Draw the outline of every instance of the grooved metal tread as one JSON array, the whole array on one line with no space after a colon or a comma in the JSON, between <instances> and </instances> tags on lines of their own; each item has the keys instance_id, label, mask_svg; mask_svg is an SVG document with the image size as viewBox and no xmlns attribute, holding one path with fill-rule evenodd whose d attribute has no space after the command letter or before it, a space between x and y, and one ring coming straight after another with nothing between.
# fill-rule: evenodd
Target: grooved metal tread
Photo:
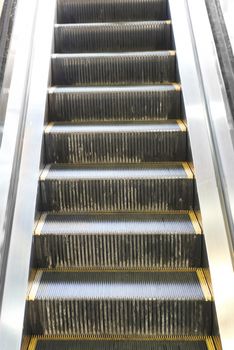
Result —
<instances>
[{"instance_id":1,"label":"grooved metal tread","mask_svg":"<svg viewBox=\"0 0 234 350\"><path fill-rule=\"evenodd\" d=\"M67 215L43 214L37 224L34 234L34 246L35 266L42 268L60 268L64 267L86 269L141 269L178 268L201 267L201 247L202 241L201 228L193 211L186 213L161 213L151 214L147 213L99 214L73 214Z\"/></svg>"},{"instance_id":2,"label":"grooved metal tread","mask_svg":"<svg viewBox=\"0 0 234 350\"><path fill-rule=\"evenodd\" d=\"M101 22L108 21L114 22L115 21L150 20L163 20L168 18L167 5L167 1L163 0L81 0L77 1L71 0L58 0L58 8L57 12L58 18L58 23L87 22L92 22L97 21Z\"/></svg>"},{"instance_id":3,"label":"grooved metal tread","mask_svg":"<svg viewBox=\"0 0 234 350\"><path fill-rule=\"evenodd\" d=\"M209 289L202 271L201 270L193 271L182 271L136 272L84 272L47 270L38 270L32 282L31 288L28 295L28 300L51 300L55 299L64 300L72 299L93 300L103 300L107 299L112 300L144 300L148 299L152 300L200 300L207 301L211 300Z\"/></svg>"},{"instance_id":4,"label":"grooved metal tread","mask_svg":"<svg viewBox=\"0 0 234 350\"><path fill-rule=\"evenodd\" d=\"M119 53L85 54L52 54L52 81L54 85L97 85L150 84L154 84L158 82L171 82L176 81L176 70L175 51L158 51L154 52Z\"/></svg>"},{"instance_id":5,"label":"grooved metal tread","mask_svg":"<svg viewBox=\"0 0 234 350\"><path fill-rule=\"evenodd\" d=\"M53 87L48 89L49 109L49 119L52 121L80 121L84 122L93 121L128 121L164 120L169 118L176 119L181 113L180 97L181 95L180 86L177 84L167 84L163 85L134 86L110 87Z\"/></svg>"},{"instance_id":6,"label":"grooved metal tread","mask_svg":"<svg viewBox=\"0 0 234 350\"><path fill-rule=\"evenodd\" d=\"M184 339L169 339L165 338L159 339L158 338L149 341L145 340L142 341L138 340L101 340L97 341L93 340L84 340L72 338L68 339L64 338L48 338L32 338L29 345L28 350L97 350L215 350L212 339L211 338L203 339L190 338L188 337Z\"/></svg>"},{"instance_id":7,"label":"grooved metal tread","mask_svg":"<svg viewBox=\"0 0 234 350\"><path fill-rule=\"evenodd\" d=\"M54 164L46 166L40 177L40 181L53 180L76 180L74 181L83 180L118 180L137 179L141 180L154 179L193 179L193 174L186 162L173 162L169 163L159 162L159 163L123 165L108 164L106 165L98 164L84 165L70 165L68 166L60 164Z\"/></svg>"},{"instance_id":8,"label":"grooved metal tread","mask_svg":"<svg viewBox=\"0 0 234 350\"><path fill-rule=\"evenodd\" d=\"M97 214L99 213L81 214L76 213L72 214L55 214L49 213L43 214L37 225L35 232L36 235L49 235L53 234L60 235L96 235L107 234L105 235L116 234L120 235L129 234L141 234L145 235L152 234L200 234L201 230L200 226L193 211L189 212L159 213L119 213L113 214L109 213Z\"/></svg>"},{"instance_id":9,"label":"grooved metal tread","mask_svg":"<svg viewBox=\"0 0 234 350\"><path fill-rule=\"evenodd\" d=\"M128 122L124 123L112 123L90 124L66 123L65 122L61 123L57 122L48 124L45 128L45 132L51 134L66 134L79 133L83 134L100 133L106 134L113 133L130 133L153 132L186 132L186 127L181 120L169 120L167 121L158 121L153 123L147 122L142 123L138 122L133 124Z\"/></svg>"},{"instance_id":10,"label":"grooved metal tread","mask_svg":"<svg viewBox=\"0 0 234 350\"><path fill-rule=\"evenodd\" d=\"M186 159L186 146L187 142L186 137L186 128L182 121L169 121L153 123L140 123L132 124L128 123L120 124L107 123L86 125L66 123L50 123L45 129L45 145L46 163L135 163L161 161L179 161Z\"/></svg>"},{"instance_id":11,"label":"grooved metal tread","mask_svg":"<svg viewBox=\"0 0 234 350\"><path fill-rule=\"evenodd\" d=\"M134 164L125 166L121 165L88 165L83 166L73 165L68 166L55 164L45 168L40 177L40 185L43 211L63 211L67 212L80 211L111 211L115 212L128 210L132 211L137 210L142 211L187 210L193 207L193 188L194 184L193 175L187 163L173 163Z\"/></svg>"},{"instance_id":12,"label":"grooved metal tread","mask_svg":"<svg viewBox=\"0 0 234 350\"><path fill-rule=\"evenodd\" d=\"M68 270L64 272L38 270L33 280L28 296L27 311L30 333L35 334L60 335L114 336L159 335L183 335L208 335L211 331L211 314L212 310L211 295L202 270L193 271L134 272L77 272Z\"/></svg>"},{"instance_id":13,"label":"grooved metal tread","mask_svg":"<svg viewBox=\"0 0 234 350\"><path fill-rule=\"evenodd\" d=\"M139 51L172 50L171 21L154 21L132 22L101 23L63 24L55 24L55 52L57 53L98 52Z\"/></svg>"}]
</instances>

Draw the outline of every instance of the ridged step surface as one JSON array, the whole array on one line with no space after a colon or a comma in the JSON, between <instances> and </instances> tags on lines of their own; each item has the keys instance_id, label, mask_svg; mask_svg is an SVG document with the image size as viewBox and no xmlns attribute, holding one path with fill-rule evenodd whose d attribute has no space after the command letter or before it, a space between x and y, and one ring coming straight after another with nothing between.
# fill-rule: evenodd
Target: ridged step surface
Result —
<instances>
[{"instance_id":1,"label":"ridged step surface","mask_svg":"<svg viewBox=\"0 0 234 350\"><path fill-rule=\"evenodd\" d=\"M59 268L63 267L87 269L133 269L180 268L201 267L201 248L202 240L201 229L193 212L188 213L180 213L142 214L138 213L120 214L78 214L62 215L46 214L41 217L37 225L34 235L34 254L37 267L44 268Z\"/></svg>"},{"instance_id":2,"label":"ridged step surface","mask_svg":"<svg viewBox=\"0 0 234 350\"><path fill-rule=\"evenodd\" d=\"M171 25L171 21L147 21L145 22L124 22L112 23L58 24L55 25L55 53L60 53L111 52L142 51L168 50L172 49Z\"/></svg>"},{"instance_id":3,"label":"ridged step surface","mask_svg":"<svg viewBox=\"0 0 234 350\"><path fill-rule=\"evenodd\" d=\"M47 163L134 163L164 161L182 161L186 159L187 154L187 137L186 128L182 121L170 121L151 123L125 124L103 124L94 125L64 124L57 123L48 125L45 130L45 150Z\"/></svg>"},{"instance_id":4,"label":"ridged step surface","mask_svg":"<svg viewBox=\"0 0 234 350\"><path fill-rule=\"evenodd\" d=\"M146 84L164 82L176 82L176 72L175 51L156 51L158 52L122 53L84 54L56 54L52 55L52 80L54 85L110 85L133 84Z\"/></svg>"},{"instance_id":5,"label":"ridged step surface","mask_svg":"<svg viewBox=\"0 0 234 350\"><path fill-rule=\"evenodd\" d=\"M163 20L168 18L167 1L163 0L78 0L80 1L72 0L58 0L58 8L57 12L58 16L58 23L69 23L100 22L130 21L153 20Z\"/></svg>"},{"instance_id":6,"label":"ridged step surface","mask_svg":"<svg viewBox=\"0 0 234 350\"><path fill-rule=\"evenodd\" d=\"M29 325L32 334L69 335L73 334L92 335L181 335L206 335L211 333L211 297L202 272L149 272L137 273L97 272L93 273L71 272L58 272L38 271L33 281L27 304Z\"/></svg>"},{"instance_id":7,"label":"ridged step surface","mask_svg":"<svg viewBox=\"0 0 234 350\"><path fill-rule=\"evenodd\" d=\"M43 211L63 211L67 212L76 211L123 211L128 210L132 211L137 210L143 211L162 210L187 210L193 207L193 174L186 163L178 163L175 162L167 164L155 163L136 166L113 166L73 166L68 167L60 165L54 165L44 170L40 178Z\"/></svg>"},{"instance_id":8,"label":"ridged step surface","mask_svg":"<svg viewBox=\"0 0 234 350\"><path fill-rule=\"evenodd\" d=\"M216 350L212 347L213 343L211 338L203 339L205 340L197 339L191 338L167 340L168 339L157 339L149 341L138 341L140 340L132 341L134 340L127 341L119 340L115 341L103 340L96 341L88 340L73 339L53 338L48 339L46 338L42 339L32 338L30 346L32 346L31 350Z\"/></svg>"},{"instance_id":9,"label":"ridged step surface","mask_svg":"<svg viewBox=\"0 0 234 350\"><path fill-rule=\"evenodd\" d=\"M53 87L48 90L49 114L50 121L60 121L87 122L94 121L98 123L102 121L147 121L173 119L177 119L181 114L181 94L179 85L169 85L142 86L130 87L88 87L90 88L68 87L64 88L60 87Z\"/></svg>"}]
</instances>

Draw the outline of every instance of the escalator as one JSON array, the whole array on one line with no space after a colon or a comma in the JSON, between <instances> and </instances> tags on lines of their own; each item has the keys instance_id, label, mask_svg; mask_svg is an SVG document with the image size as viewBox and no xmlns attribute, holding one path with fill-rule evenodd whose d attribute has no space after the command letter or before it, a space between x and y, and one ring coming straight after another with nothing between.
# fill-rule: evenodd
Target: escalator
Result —
<instances>
[{"instance_id":1,"label":"escalator","mask_svg":"<svg viewBox=\"0 0 234 350\"><path fill-rule=\"evenodd\" d=\"M57 22L54 29L54 52L51 58L51 85L48 89L47 119L44 131L44 145L42 152L44 167L39 179L40 215L35 227L32 251L32 270L30 275L25 317L25 337L21 349L36 350L95 350L134 350L207 350L222 349L214 330L214 306L201 223L197 210L196 184L192 163L185 115L168 4L166 0L57 0Z\"/></svg>"}]
</instances>

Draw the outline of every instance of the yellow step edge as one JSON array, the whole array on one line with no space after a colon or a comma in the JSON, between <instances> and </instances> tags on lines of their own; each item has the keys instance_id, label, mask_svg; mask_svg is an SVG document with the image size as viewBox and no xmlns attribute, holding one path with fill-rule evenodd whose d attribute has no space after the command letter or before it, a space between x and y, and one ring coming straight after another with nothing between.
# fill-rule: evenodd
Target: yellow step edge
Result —
<instances>
[{"instance_id":1,"label":"yellow step edge","mask_svg":"<svg viewBox=\"0 0 234 350\"><path fill-rule=\"evenodd\" d=\"M206 301L212 301L213 299L208 285L203 271L202 269L197 269L196 274L197 272L197 277L198 277L203 294Z\"/></svg>"},{"instance_id":2,"label":"yellow step edge","mask_svg":"<svg viewBox=\"0 0 234 350\"><path fill-rule=\"evenodd\" d=\"M183 166L185 173L186 171L187 176L189 179L193 179L194 177L194 176L192 172L188 163L186 162L182 162L182 166Z\"/></svg>"},{"instance_id":3,"label":"yellow step edge","mask_svg":"<svg viewBox=\"0 0 234 350\"><path fill-rule=\"evenodd\" d=\"M48 132L49 134L54 125L54 122L51 122L47 124L44 129L44 133L48 134Z\"/></svg>"},{"instance_id":4,"label":"yellow step edge","mask_svg":"<svg viewBox=\"0 0 234 350\"><path fill-rule=\"evenodd\" d=\"M168 53L169 51L169 55L174 56L176 55L176 50L169 50Z\"/></svg>"},{"instance_id":5,"label":"yellow step edge","mask_svg":"<svg viewBox=\"0 0 234 350\"><path fill-rule=\"evenodd\" d=\"M202 230L197 218L195 212L193 211L189 211L189 216L194 229L196 234L202 234Z\"/></svg>"},{"instance_id":6,"label":"yellow step edge","mask_svg":"<svg viewBox=\"0 0 234 350\"><path fill-rule=\"evenodd\" d=\"M24 336L21 344L21 350L28 350L29 348L29 344L31 341L31 337L29 336Z\"/></svg>"},{"instance_id":7,"label":"yellow step edge","mask_svg":"<svg viewBox=\"0 0 234 350\"><path fill-rule=\"evenodd\" d=\"M44 169L43 169L41 173L40 178L41 181L45 181L46 178L49 172L51 165L46 165Z\"/></svg>"},{"instance_id":8,"label":"yellow step edge","mask_svg":"<svg viewBox=\"0 0 234 350\"><path fill-rule=\"evenodd\" d=\"M180 128L182 132L186 132L187 130L187 129L184 123L181 119L178 119L176 120L178 125Z\"/></svg>"},{"instance_id":9,"label":"yellow step edge","mask_svg":"<svg viewBox=\"0 0 234 350\"><path fill-rule=\"evenodd\" d=\"M106 272L114 273L127 272L135 273L144 272L175 272L185 273L188 272L197 272L198 268L146 268L138 267L140 268L135 267L131 268L127 267L122 267L118 268L114 267L113 268L107 267L109 268L102 267L98 268L86 267L79 268L75 267L66 267L68 268L60 267L56 267L56 269L47 268L41 269L40 270L42 273L46 272L50 273L57 272L75 273L74 272L80 273L93 272L99 273Z\"/></svg>"},{"instance_id":10,"label":"yellow step edge","mask_svg":"<svg viewBox=\"0 0 234 350\"><path fill-rule=\"evenodd\" d=\"M193 173L194 178L196 174L195 173L194 163L192 162L188 162L188 164L192 173Z\"/></svg>"},{"instance_id":11,"label":"yellow step edge","mask_svg":"<svg viewBox=\"0 0 234 350\"><path fill-rule=\"evenodd\" d=\"M105 214L114 215L114 216L118 215L131 214L142 214L143 217L144 215L145 214L151 214L156 216L159 215L188 215L189 217L189 210L169 210L165 211L161 210L154 211L150 210L146 211L148 210L140 211L142 210L132 210L127 211L115 211L117 212L110 211L94 212L88 213L89 215L102 216ZM87 214L87 211L83 211L79 210L79 212L75 211L72 211L68 213L65 214L67 215L80 215ZM64 212L53 212L52 214L59 217L60 216L64 216ZM49 214L48 212L47 215Z\"/></svg>"},{"instance_id":12,"label":"yellow step edge","mask_svg":"<svg viewBox=\"0 0 234 350\"><path fill-rule=\"evenodd\" d=\"M130 268L122 269L124 268L118 269L115 268L111 269L104 269L106 268L99 269L85 268L81 269L73 268L75 269L69 268L58 268L55 272L61 272L72 273L76 272L81 273L85 273L89 271L98 273L107 272L118 273L122 271L135 272L159 272L163 273L168 272L175 272L173 273L182 272L195 272L199 281L204 297L206 301L212 301L213 299L203 271L202 269L191 268L183 269L184 268L178 269L141 269L143 268L135 269L128 269ZM54 269L39 269L36 273L32 282L30 280L31 286L28 294L27 301L34 301L38 290L41 278L44 272L54 273Z\"/></svg>"},{"instance_id":13,"label":"yellow step edge","mask_svg":"<svg viewBox=\"0 0 234 350\"><path fill-rule=\"evenodd\" d=\"M200 210L196 210L195 213L196 216L199 224L202 229L203 229L202 220L202 218Z\"/></svg>"},{"instance_id":14,"label":"yellow step edge","mask_svg":"<svg viewBox=\"0 0 234 350\"><path fill-rule=\"evenodd\" d=\"M214 336L213 339L213 341L215 345L215 350L222 350L222 347L220 337L216 336Z\"/></svg>"},{"instance_id":15,"label":"yellow step edge","mask_svg":"<svg viewBox=\"0 0 234 350\"><path fill-rule=\"evenodd\" d=\"M166 25L167 24L171 24L173 22L170 20L165 20Z\"/></svg>"},{"instance_id":16,"label":"yellow step edge","mask_svg":"<svg viewBox=\"0 0 234 350\"><path fill-rule=\"evenodd\" d=\"M30 291L32 288L34 281L37 271L37 269L31 269L30 271L28 285L27 291L27 295L29 295Z\"/></svg>"},{"instance_id":17,"label":"yellow step edge","mask_svg":"<svg viewBox=\"0 0 234 350\"><path fill-rule=\"evenodd\" d=\"M187 268L140 268L142 267L137 268L121 267L117 269L115 268L117 267L111 268L107 268L103 267L97 268L88 268L90 267L84 268L80 268L74 267L76 268L64 267L56 267L56 269L48 268L44 268L36 270L36 273L34 273L34 279L36 282L40 278L43 273L47 272L51 273L58 272L74 273L75 272L85 272L89 271L96 272L108 272L119 273L120 271L139 272L156 272L163 273L178 272L182 273L191 272L196 272L199 276L199 281L201 281L205 283L208 292L211 294L202 268L193 268L195 267Z\"/></svg>"},{"instance_id":18,"label":"yellow step edge","mask_svg":"<svg viewBox=\"0 0 234 350\"><path fill-rule=\"evenodd\" d=\"M210 272L209 268L204 268L203 271L205 278L211 294L213 297L213 290L211 278Z\"/></svg>"},{"instance_id":19,"label":"yellow step edge","mask_svg":"<svg viewBox=\"0 0 234 350\"><path fill-rule=\"evenodd\" d=\"M35 337L32 337L30 342L29 345L28 350L35 350L37 345L37 343L39 339Z\"/></svg>"},{"instance_id":20,"label":"yellow step edge","mask_svg":"<svg viewBox=\"0 0 234 350\"><path fill-rule=\"evenodd\" d=\"M171 85L173 85L176 91L181 91L181 85L178 83L174 83Z\"/></svg>"},{"instance_id":21,"label":"yellow step edge","mask_svg":"<svg viewBox=\"0 0 234 350\"><path fill-rule=\"evenodd\" d=\"M207 350L216 350L214 343L212 339L206 339L206 342Z\"/></svg>"},{"instance_id":22,"label":"yellow step edge","mask_svg":"<svg viewBox=\"0 0 234 350\"><path fill-rule=\"evenodd\" d=\"M28 346L27 350L35 350L37 345L38 341L48 340L65 341L73 340L77 341L82 340L87 342L91 340L102 341L143 341L141 342L148 341L172 341L170 342L177 341L187 341L185 342L201 341L205 342L208 350L222 350L215 347L213 341L211 337L197 336L181 336L183 337L177 336L147 336L149 337L141 336L114 336L110 337L110 336L93 336L91 335L87 336L82 336L73 335L75 336L68 335L70 336L44 336L32 337ZM20 350L25 350L24 348Z\"/></svg>"},{"instance_id":23,"label":"yellow step edge","mask_svg":"<svg viewBox=\"0 0 234 350\"><path fill-rule=\"evenodd\" d=\"M132 267L134 268L124 267L117 268L115 267L112 268L108 267L109 268L102 267L98 268L86 267L79 268L75 267L56 267L56 269L48 268L43 268L36 271L39 272L40 270L41 275L44 273L52 273L57 272L61 273L63 272L68 273L72 273L76 272L79 273L94 272L98 273L107 272L113 273L126 272L136 273L141 272L158 272L160 273L179 272L181 273L192 272L196 273L199 269L197 268L146 268L138 267L140 268ZM34 277L37 278L37 276Z\"/></svg>"},{"instance_id":24,"label":"yellow step edge","mask_svg":"<svg viewBox=\"0 0 234 350\"><path fill-rule=\"evenodd\" d=\"M40 284L40 282L43 272L42 270L37 270L30 288L27 299L28 301L32 301L35 300L36 295ZM31 283L31 282L32 281L28 282Z\"/></svg>"},{"instance_id":25,"label":"yellow step edge","mask_svg":"<svg viewBox=\"0 0 234 350\"><path fill-rule=\"evenodd\" d=\"M47 215L47 213L43 213L40 217L36 225L36 227L34 231L34 235L40 235L42 231L43 226L44 226Z\"/></svg>"},{"instance_id":26,"label":"yellow step edge","mask_svg":"<svg viewBox=\"0 0 234 350\"><path fill-rule=\"evenodd\" d=\"M177 212L171 211L167 211L169 212L152 212L152 214L161 215L159 214L172 215L170 214L179 215L188 215L190 219L196 233L197 234L201 234L202 232L201 226L200 225L197 219L196 215L194 211L181 211ZM35 226L34 235L40 235L42 231L42 229L45 223L46 218L48 214L47 213L43 213L40 217ZM101 217L104 213L98 213L96 214L100 214ZM63 215L60 212L58 216ZM106 212L109 213L111 216L111 212ZM122 213L119 214L122 215Z\"/></svg>"}]
</instances>

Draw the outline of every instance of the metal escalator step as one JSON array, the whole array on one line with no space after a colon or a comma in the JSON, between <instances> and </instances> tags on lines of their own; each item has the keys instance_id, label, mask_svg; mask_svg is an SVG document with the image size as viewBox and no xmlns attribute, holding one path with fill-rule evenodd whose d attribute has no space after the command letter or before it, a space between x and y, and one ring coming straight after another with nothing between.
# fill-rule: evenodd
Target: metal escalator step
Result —
<instances>
[{"instance_id":1,"label":"metal escalator step","mask_svg":"<svg viewBox=\"0 0 234 350\"><path fill-rule=\"evenodd\" d=\"M211 338L208 337L203 339L192 337L191 338L187 337L176 339L158 338L147 341L147 340L101 340L82 340L79 338L69 338L51 337L39 338L33 337L30 342L30 347L26 348L29 350L216 350L209 345L214 343Z\"/></svg>"},{"instance_id":2,"label":"metal escalator step","mask_svg":"<svg viewBox=\"0 0 234 350\"><path fill-rule=\"evenodd\" d=\"M201 267L201 248L202 240L201 229L193 212L188 213L170 213L152 214L142 213L104 214L74 214L66 215L46 214L41 216L34 233L34 254L37 268L61 268L65 267L87 269L148 269Z\"/></svg>"},{"instance_id":3,"label":"metal escalator step","mask_svg":"<svg viewBox=\"0 0 234 350\"><path fill-rule=\"evenodd\" d=\"M146 22L129 22L107 23L59 24L55 25L55 53L64 53L107 52L142 51L168 50L172 49L171 25L171 21L148 21Z\"/></svg>"},{"instance_id":4,"label":"metal escalator step","mask_svg":"<svg viewBox=\"0 0 234 350\"><path fill-rule=\"evenodd\" d=\"M35 277L28 295L27 308L27 317L31 334L62 335L145 335L174 335L188 335L192 336L199 335L208 335L211 331L211 319L212 307L211 296L202 271L176 272L120 272L73 272L69 271L59 272L39 271Z\"/></svg>"},{"instance_id":5,"label":"metal escalator step","mask_svg":"<svg viewBox=\"0 0 234 350\"><path fill-rule=\"evenodd\" d=\"M72 0L58 0L57 13L57 17L58 23L74 23L97 22L131 21L150 20L164 20L168 18L167 5L167 0L78 0L80 1Z\"/></svg>"},{"instance_id":6,"label":"metal escalator step","mask_svg":"<svg viewBox=\"0 0 234 350\"><path fill-rule=\"evenodd\" d=\"M87 54L56 54L52 55L52 81L53 85L108 85L147 84L161 82L176 82L176 76L175 51L156 51L158 52L119 53Z\"/></svg>"},{"instance_id":7,"label":"metal escalator step","mask_svg":"<svg viewBox=\"0 0 234 350\"><path fill-rule=\"evenodd\" d=\"M153 124L146 123L136 124L111 124L85 125L53 123L49 124L45 130L45 145L46 163L134 163L164 161L182 161L186 159L186 141L187 137L186 128L182 121L175 121L158 122Z\"/></svg>"},{"instance_id":8,"label":"metal escalator step","mask_svg":"<svg viewBox=\"0 0 234 350\"><path fill-rule=\"evenodd\" d=\"M101 121L145 121L175 119L181 114L180 103L181 92L179 85L169 85L144 86L132 87L103 87L81 88L77 87L69 88L59 88L53 87L48 90L49 108L49 117L50 121L72 121L76 122Z\"/></svg>"},{"instance_id":9,"label":"metal escalator step","mask_svg":"<svg viewBox=\"0 0 234 350\"><path fill-rule=\"evenodd\" d=\"M54 165L45 168L40 178L42 205L44 211L63 211L67 212L78 211L124 211L128 210L132 211L137 210L141 211L172 210L187 210L193 207L193 176L191 171L186 163L153 163L151 164L131 165L125 166L117 165L95 166L91 165L81 166L72 166Z\"/></svg>"}]
</instances>

